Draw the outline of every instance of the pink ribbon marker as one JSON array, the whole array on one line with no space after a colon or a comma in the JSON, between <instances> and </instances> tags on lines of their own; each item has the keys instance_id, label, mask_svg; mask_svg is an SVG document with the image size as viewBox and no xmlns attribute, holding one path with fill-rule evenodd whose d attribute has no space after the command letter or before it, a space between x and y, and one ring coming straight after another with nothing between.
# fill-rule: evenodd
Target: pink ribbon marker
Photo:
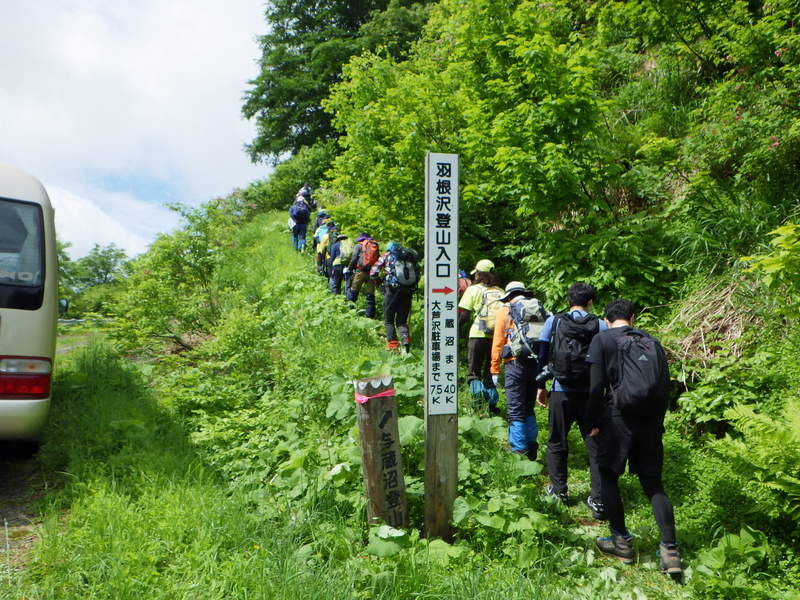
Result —
<instances>
[{"instance_id":1,"label":"pink ribbon marker","mask_svg":"<svg viewBox=\"0 0 800 600\"><path fill-rule=\"evenodd\" d=\"M355 401L360 404L364 404L368 402L368 400L372 398L396 396L395 389L392 388L383 392L370 396L366 396L358 393L357 391L355 394Z\"/></svg>"}]
</instances>

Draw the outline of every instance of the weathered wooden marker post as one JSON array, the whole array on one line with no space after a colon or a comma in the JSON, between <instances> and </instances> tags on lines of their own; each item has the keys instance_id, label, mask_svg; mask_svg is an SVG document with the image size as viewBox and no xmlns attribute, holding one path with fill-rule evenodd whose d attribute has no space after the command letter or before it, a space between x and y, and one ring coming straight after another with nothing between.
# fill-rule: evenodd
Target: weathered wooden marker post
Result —
<instances>
[{"instance_id":1,"label":"weathered wooden marker post","mask_svg":"<svg viewBox=\"0 0 800 600\"><path fill-rule=\"evenodd\" d=\"M394 527L404 528L408 526L408 515L405 488L400 451L397 404L391 376L370 378L355 381L355 398L358 405L358 421L361 439L362 459L368 518L370 524L376 524L382 521Z\"/></svg>"},{"instance_id":2,"label":"weathered wooden marker post","mask_svg":"<svg viewBox=\"0 0 800 600\"><path fill-rule=\"evenodd\" d=\"M453 506L457 491L457 391L458 387L457 366L457 307L459 167L458 155L429 153L426 159L425 239L425 406L426 436L425 459L425 532L428 537L439 537L448 541L452 539L451 525Z\"/></svg>"}]
</instances>

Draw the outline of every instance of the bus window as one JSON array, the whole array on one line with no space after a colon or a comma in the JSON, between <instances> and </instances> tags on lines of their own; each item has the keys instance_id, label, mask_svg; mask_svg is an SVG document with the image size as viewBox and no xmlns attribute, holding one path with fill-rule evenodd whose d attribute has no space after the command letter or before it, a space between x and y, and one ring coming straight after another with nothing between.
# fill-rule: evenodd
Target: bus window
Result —
<instances>
[{"instance_id":1,"label":"bus window","mask_svg":"<svg viewBox=\"0 0 800 600\"><path fill-rule=\"evenodd\" d=\"M7 285L26 287L38 287L43 285L42 222L41 209L36 204L0 199L0 286Z\"/></svg>"}]
</instances>

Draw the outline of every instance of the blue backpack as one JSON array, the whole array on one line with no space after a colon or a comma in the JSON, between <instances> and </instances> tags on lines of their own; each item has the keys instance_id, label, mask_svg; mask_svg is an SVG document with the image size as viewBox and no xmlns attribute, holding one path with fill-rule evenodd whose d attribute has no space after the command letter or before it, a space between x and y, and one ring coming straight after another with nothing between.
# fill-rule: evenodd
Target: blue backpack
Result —
<instances>
[{"instance_id":1,"label":"blue backpack","mask_svg":"<svg viewBox=\"0 0 800 600\"><path fill-rule=\"evenodd\" d=\"M296 223L301 224L307 224L310 219L310 212L306 204L302 201L293 203L291 207L289 212L290 216Z\"/></svg>"}]
</instances>

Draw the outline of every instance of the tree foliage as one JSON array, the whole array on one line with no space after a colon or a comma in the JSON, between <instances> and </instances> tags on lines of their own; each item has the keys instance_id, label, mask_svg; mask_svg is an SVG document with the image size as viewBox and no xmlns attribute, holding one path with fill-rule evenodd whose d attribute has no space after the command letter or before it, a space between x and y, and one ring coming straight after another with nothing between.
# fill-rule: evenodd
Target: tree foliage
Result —
<instances>
[{"instance_id":1,"label":"tree foliage","mask_svg":"<svg viewBox=\"0 0 800 600\"><path fill-rule=\"evenodd\" d=\"M798 93L798 35L795 26L796 2L781 0L760 6L749 2L598 1L591 3L477 0L469 3L445 0L434 8L420 41L406 60L374 54L353 58L325 104L342 134L328 189L332 199L344 198L336 212L364 228L419 244L421 239L423 160L426 151L454 151L462 156L462 254L468 263L483 253L502 254L507 265L525 264L529 282L552 298L560 298L566 285L575 278L590 281L609 294L623 293L651 307L674 296L682 279L695 271L721 270L762 242L764 234L798 209L798 110L792 99Z\"/></svg>"},{"instance_id":2,"label":"tree foliage","mask_svg":"<svg viewBox=\"0 0 800 600\"><path fill-rule=\"evenodd\" d=\"M305 2L290 0L273 0L268 6L266 17L270 32L260 38L261 51L260 71L244 95L243 113L246 118L256 120L257 136L246 148L253 161L269 159L276 160L285 153L296 153L303 147L336 137L329 115L322 110L321 101L327 95L331 85L339 81L342 65L362 50L382 48L396 56L400 55L418 35L425 18L425 1L392 0L316 0Z\"/></svg>"}]
</instances>

